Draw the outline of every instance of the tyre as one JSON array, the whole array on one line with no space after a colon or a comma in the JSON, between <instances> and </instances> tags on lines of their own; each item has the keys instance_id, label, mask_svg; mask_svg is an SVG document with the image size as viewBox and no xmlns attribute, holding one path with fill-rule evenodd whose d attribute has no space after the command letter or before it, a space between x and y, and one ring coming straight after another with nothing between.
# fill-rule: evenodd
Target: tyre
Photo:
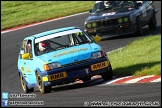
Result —
<instances>
[{"instance_id":1,"label":"tyre","mask_svg":"<svg viewBox=\"0 0 162 108\"><path fill-rule=\"evenodd\" d=\"M112 79L113 77L113 73L111 65L110 65L109 69L110 67L110 69L104 73L101 74L101 75L103 79L103 80L107 81Z\"/></svg>"},{"instance_id":2,"label":"tyre","mask_svg":"<svg viewBox=\"0 0 162 108\"><path fill-rule=\"evenodd\" d=\"M135 35L140 36L144 33L143 32L141 22L139 16L137 19L136 26L136 30Z\"/></svg>"},{"instance_id":3,"label":"tyre","mask_svg":"<svg viewBox=\"0 0 162 108\"><path fill-rule=\"evenodd\" d=\"M156 29L157 22L156 18L156 14L154 12L150 20L148 25L149 27L149 29L153 30L151 29Z\"/></svg>"},{"instance_id":4,"label":"tyre","mask_svg":"<svg viewBox=\"0 0 162 108\"><path fill-rule=\"evenodd\" d=\"M50 93L52 88L50 87L52 86L45 86L43 81L40 75L40 74L37 73L36 76L38 87L39 91L43 94L46 93Z\"/></svg>"},{"instance_id":5,"label":"tyre","mask_svg":"<svg viewBox=\"0 0 162 108\"><path fill-rule=\"evenodd\" d=\"M21 74L20 76L20 80L24 93L29 93L34 91L34 88L29 89L26 84L23 77L22 76Z\"/></svg>"}]
</instances>

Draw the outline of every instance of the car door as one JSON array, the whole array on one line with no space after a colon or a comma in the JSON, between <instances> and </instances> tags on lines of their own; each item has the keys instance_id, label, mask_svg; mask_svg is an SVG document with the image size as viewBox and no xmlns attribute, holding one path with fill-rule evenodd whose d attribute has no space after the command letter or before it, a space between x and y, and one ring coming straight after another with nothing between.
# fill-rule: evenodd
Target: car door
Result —
<instances>
[{"instance_id":1,"label":"car door","mask_svg":"<svg viewBox=\"0 0 162 108\"><path fill-rule=\"evenodd\" d=\"M30 84L35 84L36 83L36 79L34 70L33 55L33 47L32 49L33 45L32 47L33 43L32 40L28 39L26 40L24 40L23 44L24 42L24 44L21 49L21 51L20 55L19 64L21 64L20 69L21 67L22 72L25 77L26 81ZM30 55L30 57L25 59L22 59L21 57L21 53L24 54L25 54L29 53Z\"/></svg>"},{"instance_id":2,"label":"car door","mask_svg":"<svg viewBox=\"0 0 162 108\"><path fill-rule=\"evenodd\" d=\"M30 84L36 84L35 68L34 66L35 66L33 58L33 51L34 53L33 49L34 51L33 45L33 41L30 39L28 39L26 47L26 53L29 53L30 54L30 58L25 60L25 62L24 63L27 76L28 80L29 80Z\"/></svg>"},{"instance_id":3,"label":"car door","mask_svg":"<svg viewBox=\"0 0 162 108\"><path fill-rule=\"evenodd\" d=\"M22 74L26 80L26 74L25 65L24 65L26 60L24 59L22 59L22 55L25 54L26 50L26 47L25 47L27 43L27 41L28 40L24 39L21 46L18 60L18 69L21 70Z\"/></svg>"}]
</instances>

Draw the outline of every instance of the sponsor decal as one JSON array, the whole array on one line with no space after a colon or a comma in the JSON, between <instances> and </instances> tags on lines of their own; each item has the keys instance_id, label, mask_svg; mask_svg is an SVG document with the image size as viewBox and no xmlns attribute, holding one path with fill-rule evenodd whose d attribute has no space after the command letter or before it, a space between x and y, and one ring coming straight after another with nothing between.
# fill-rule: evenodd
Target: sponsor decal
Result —
<instances>
[{"instance_id":1,"label":"sponsor decal","mask_svg":"<svg viewBox=\"0 0 162 108\"><path fill-rule=\"evenodd\" d=\"M21 67L22 73L25 74L24 67Z\"/></svg>"},{"instance_id":2,"label":"sponsor decal","mask_svg":"<svg viewBox=\"0 0 162 108\"><path fill-rule=\"evenodd\" d=\"M84 70L86 71L87 75L89 72L88 68Z\"/></svg>"},{"instance_id":3,"label":"sponsor decal","mask_svg":"<svg viewBox=\"0 0 162 108\"><path fill-rule=\"evenodd\" d=\"M74 49L70 49L70 51L62 51L61 53L53 55L55 56L53 57L57 57L62 56L68 54L75 53L73 52L78 52L86 50L88 50L88 48L82 48L76 49L72 48Z\"/></svg>"},{"instance_id":4,"label":"sponsor decal","mask_svg":"<svg viewBox=\"0 0 162 108\"><path fill-rule=\"evenodd\" d=\"M30 68L31 67L27 66L27 72L31 72Z\"/></svg>"}]
</instances>

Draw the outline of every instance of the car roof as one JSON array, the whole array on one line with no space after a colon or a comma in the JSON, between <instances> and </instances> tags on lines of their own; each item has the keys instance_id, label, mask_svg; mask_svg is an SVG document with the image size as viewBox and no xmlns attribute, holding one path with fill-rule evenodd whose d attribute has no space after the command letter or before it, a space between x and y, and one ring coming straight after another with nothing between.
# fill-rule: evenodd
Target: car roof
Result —
<instances>
[{"instance_id":1,"label":"car roof","mask_svg":"<svg viewBox=\"0 0 162 108\"><path fill-rule=\"evenodd\" d=\"M104 2L102 1L96 1L95 3Z\"/></svg>"},{"instance_id":2,"label":"car roof","mask_svg":"<svg viewBox=\"0 0 162 108\"><path fill-rule=\"evenodd\" d=\"M26 37L26 39L29 38L34 38L32 37L37 38L38 38L48 35L61 32L70 30L77 29L79 27L72 26L70 27L59 28L57 29L51 30L40 33L30 36Z\"/></svg>"},{"instance_id":3,"label":"car roof","mask_svg":"<svg viewBox=\"0 0 162 108\"><path fill-rule=\"evenodd\" d=\"M105 2L103 1L97 1L94 3ZM141 2L142 3L144 1L136 1L137 3ZM151 0L151 2L152 2L152 1Z\"/></svg>"}]
</instances>

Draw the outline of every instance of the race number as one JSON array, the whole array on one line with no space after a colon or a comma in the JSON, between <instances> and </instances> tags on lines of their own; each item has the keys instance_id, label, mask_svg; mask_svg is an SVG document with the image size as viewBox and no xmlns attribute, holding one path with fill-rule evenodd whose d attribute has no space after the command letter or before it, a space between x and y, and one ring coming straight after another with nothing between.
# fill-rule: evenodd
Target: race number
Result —
<instances>
[{"instance_id":1,"label":"race number","mask_svg":"<svg viewBox=\"0 0 162 108\"><path fill-rule=\"evenodd\" d=\"M113 15L117 12L113 12L109 13L105 13L101 16L106 16Z\"/></svg>"},{"instance_id":2,"label":"race number","mask_svg":"<svg viewBox=\"0 0 162 108\"><path fill-rule=\"evenodd\" d=\"M75 36L83 35L83 33L81 32L75 33L77 35Z\"/></svg>"}]
</instances>

